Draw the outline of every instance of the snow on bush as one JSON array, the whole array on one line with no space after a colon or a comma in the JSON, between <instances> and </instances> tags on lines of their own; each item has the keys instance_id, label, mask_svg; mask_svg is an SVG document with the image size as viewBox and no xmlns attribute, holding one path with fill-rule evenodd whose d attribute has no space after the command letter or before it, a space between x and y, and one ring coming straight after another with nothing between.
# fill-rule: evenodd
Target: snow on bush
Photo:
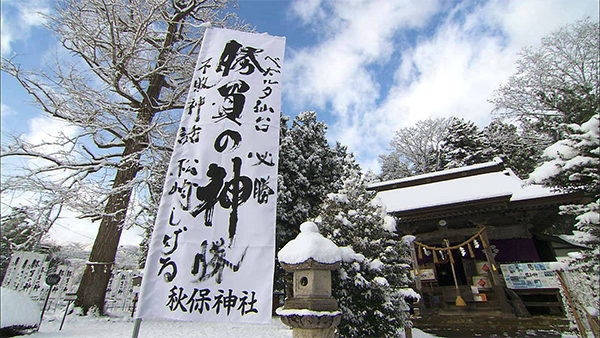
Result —
<instances>
[{"instance_id":1,"label":"snow on bush","mask_svg":"<svg viewBox=\"0 0 600 338\"><path fill-rule=\"evenodd\" d=\"M408 312L409 307L406 299L411 298L417 293L407 291L412 281L409 274L410 247L408 242L400 240L394 232L395 226L393 218L386 216L381 201L375 199L375 193L366 190L367 180L359 172L354 172L343 180L343 188L326 200L321 208L320 221L321 232L341 247L343 262L338 272L333 274L332 285L332 295L337 299L343 316L337 332L340 336L349 337L365 336L372 337L399 337L403 332L403 328L412 326Z\"/></svg>"},{"instance_id":2,"label":"snow on bush","mask_svg":"<svg viewBox=\"0 0 600 338\"><path fill-rule=\"evenodd\" d=\"M27 296L14 290L3 287L0 290L1 305L0 306L0 327L5 328L13 326L32 327L37 326L40 318L41 310L39 305Z\"/></svg>"},{"instance_id":3,"label":"snow on bush","mask_svg":"<svg viewBox=\"0 0 600 338\"><path fill-rule=\"evenodd\" d=\"M384 217L384 226L383 224L384 229L392 233L396 231L397 222L396 221L394 217L387 215L385 216Z\"/></svg>"}]
</instances>

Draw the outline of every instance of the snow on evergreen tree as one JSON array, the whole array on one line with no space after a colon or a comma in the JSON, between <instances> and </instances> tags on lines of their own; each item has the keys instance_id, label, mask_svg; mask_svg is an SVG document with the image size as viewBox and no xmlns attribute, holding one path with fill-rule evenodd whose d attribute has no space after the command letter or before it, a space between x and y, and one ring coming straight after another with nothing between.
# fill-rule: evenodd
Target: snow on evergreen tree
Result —
<instances>
[{"instance_id":1,"label":"snow on evergreen tree","mask_svg":"<svg viewBox=\"0 0 600 338\"><path fill-rule=\"evenodd\" d=\"M321 207L321 214L315 221L320 225L321 233L339 246L345 247L344 263L337 274L333 276L332 294L338 301L343 314L342 321L338 328L339 336L352 337L360 336L381 337L398 337L404 328L412 326L408 313L408 299L418 299L419 295L410 288L410 243L402 240L394 233L395 227L391 227L383 208L373 201L375 193L366 191L367 181L361 173L355 170L343 179L343 187L336 193L330 193Z\"/></svg>"},{"instance_id":2,"label":"snow on evergreen tree","mask_svg":"<svg viewBox=\"0 0 600 338\"><path fill-rule=\"evenodd\" d=\"M562 213L576 215L576 221L574 234L571 239L591 249L584 250L581 255L573 255L570 267L576 271L580 271L585 279L577 289L572 291L580 293L579 300L592 309L600 309L600 222L599 218L600 192L600 175L598 170L600 151L599 115L595 115L585 123L563 125L563 139L548 147L543 154L547 160L530 175L529 183L542 183L564 192L580 192L592 197L592 201L586 204L569 205L561 207ZM591 288L588 295L584 292L586 288Z\"/></svg>"},{"instance_id":3,"label":"snow on evergreen tree","mask_svg":"<svg viewBox=\"0 0 600 338\"><path fill-rule=\"evenodd\" d=\"M46 213L46 209L38 210L30 210L20 207L13 207L0 217L0 283L3 279L12 254L16 251L32 251L50 254L58 251L58 246L52 243L42 243L42 240L60 213L59 211L56 215Z\"/></svg>"},{"instance_id":4,"label":"snow on evergreen tree","mask_svg":"<svg viewBox=\"0 0 600 338\"><path fill-rule=\"evenodd\" d=\"M446 159L445 169L454 168L491 161L496 157L500 157L508 168L512 169L518 176L525 178L531 173L539 161L541 150L536 137L528 137L526 132L519 132L516 126L497 120L493 121L481 131L473 122L458 118L452 118L444 142L442 151Z\"/></svg>"},{"instance_id":5,"label":"snow on evergreen tree","mask_svg":"<svg viewBox=\"0 0 600 338\"><path fill-rule=\"evenodd\" d=\"M473 164L482 163L487 161L489 156L489 151L486 155L485 148L485 143L481 133L473 121L465 121L463 118L451 118L444 138L443 151L446 160L445 169L457 168Z\"/></svg>"},{"instance_id":6,"label":"snow on evergreen tree","mask_svg":"<svg viewBox=\"0 0 600 338\"><path fill-rule=\"evenodd\" d=\"M508 168L512 169L516 175L524 179L530 174L539 162L541 154L541 150L536 135L529 135L528 131L519 132L515 125L508 124L498 120L494 120L488 126L483 129L482 134L486 148L484 156L488 161L496 157L500 157Z\"/></svg>"},{"instance_id":7,"label":"snow on evergreen tree","mask_svg":"<svg viewBox=\"0 0 600 338\"><path fill-rule=\"evenodd\" d=\"M341 185L340 179L344 173L353 168L358 168L353 155L348 153L347 148L338 143L334 148L329 145L326 138L327 127L325 123L317 120L316 112L311 111L300 113L293 121L290 129L287 125L287 117L282 117L281 121L278 181L277 222L277 229L276 242L278 251L298 234L300 224L318 214L319 207L329 192L337 191ZM281 278L283 273L277 264L275 282L275 288L280 290L284 287Z\"/></svg>"}]
</instances>

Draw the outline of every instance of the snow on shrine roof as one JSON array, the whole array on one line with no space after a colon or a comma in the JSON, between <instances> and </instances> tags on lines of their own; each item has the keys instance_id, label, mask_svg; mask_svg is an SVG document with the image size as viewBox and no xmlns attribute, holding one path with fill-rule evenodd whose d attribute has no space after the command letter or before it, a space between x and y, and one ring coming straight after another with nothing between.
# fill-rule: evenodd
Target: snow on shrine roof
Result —
<instances>
[{"instance_id":1,"label":"snow on shrine roof","mask_svg":"<svg viewBox=\"0 0 600 338\"><path fill-rule=\"evenodd\" d=\"M562 195L540 185L527 185L509 169L504 169L502 161L496 161L421 175L395 180L373 184L368 189L378 191L377 195L386 206L389 213L399 212L471 202L497 198L504 198L510 202Z\"/></svg>"}]
</instances>

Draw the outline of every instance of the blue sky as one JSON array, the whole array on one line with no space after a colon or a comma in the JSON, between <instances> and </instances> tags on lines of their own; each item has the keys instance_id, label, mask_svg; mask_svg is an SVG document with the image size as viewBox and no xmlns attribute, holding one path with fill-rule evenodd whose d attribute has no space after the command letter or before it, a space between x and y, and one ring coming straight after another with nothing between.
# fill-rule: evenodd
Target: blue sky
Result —
<instances>
[{"instance_id":1,"label":"blue sky","mask_svg":"<svg viewBox=\"0 0 600 338\"><path fill-rule=\"evenodd\" d=\"M457 116L474 121L481 127L490 122L492 106L487 102L494 90L516 71L514 63L522 47L538 45L542 37L565 25L587 17L598 19L598 4L596 0L492 0L487 1L387 0L307 0L295 1L273 0L239 0L238 15L258 31L286 37L286 52L284 70L284 89L282 105L284 114L294 116L301 111L314 110L329 126L328 138L332 143L338 141L349 146L364 169L379 170L378 155L386 152L394 131L429 117ZM42 26L44 19L39 13L50 13L54 3L49 0L2 0L2 57L13 57L26 68L37 68L61 54L56 41ZM26 103L30 101L14 80L2 74L1 90L2 142L11 134L23 135L33 141L65 127L44 117ZM88 241L96 235L94 228L81 222L81 227L70 227L85 235L71 240ZM134 243L137 239L135 235L123 237L122 243Z\"/></svg>"}]
</instances>

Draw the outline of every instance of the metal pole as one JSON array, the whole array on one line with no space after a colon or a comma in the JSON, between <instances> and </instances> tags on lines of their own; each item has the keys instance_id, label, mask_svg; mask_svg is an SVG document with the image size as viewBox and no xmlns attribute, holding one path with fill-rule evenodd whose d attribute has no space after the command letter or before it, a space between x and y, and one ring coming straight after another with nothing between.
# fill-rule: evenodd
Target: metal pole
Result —
<instances>
[{"instance_id":1,"label":"metal pole","mask_svg":"<svg viewBox=\"0 0 600 338\"><path fill-rule=\"evenodd\" d=\"M134 327L132 335L132 338L138 338L138 335L139 333L142 320L141 318L136 318L134 323Z\"/></svg>"},{"instance_id":2,"label":"metal pole","mask_svg":"<svg viewBox=\"0 0 600 338\"><path fill-rule=\"evenodd\" d=\"M47 294L43 307L40 318L39 324L37 329L39 332L39 328L41 327L41 325L45 311L50 295L51 292L53 288L53 286L50 286L50 287Z\"/></svg>"},{"instance_id":3,"label":"metal pole","mask_svg":"<svg viewBox=\"0 0 600 338\"><path fill-rule=\"evenodd\" d=\"M67 305L62 319L61 324L59 328L59 331L62 330L63 325L67 314L68 312L69 307L71 303L70 299L68 302L67 300Z\"/></svg>"}]
</instances>

